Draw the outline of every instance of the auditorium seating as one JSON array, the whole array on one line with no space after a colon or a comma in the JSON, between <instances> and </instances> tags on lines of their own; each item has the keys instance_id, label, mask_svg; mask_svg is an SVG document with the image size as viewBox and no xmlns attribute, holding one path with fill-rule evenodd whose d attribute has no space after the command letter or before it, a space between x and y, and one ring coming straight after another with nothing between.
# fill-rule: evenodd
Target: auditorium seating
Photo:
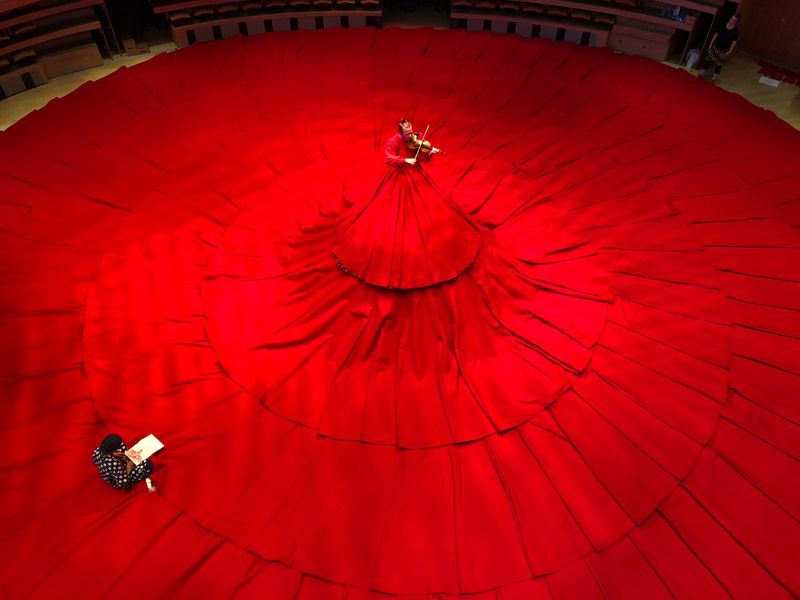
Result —
<instances>
[{"instance_id":1,"label":"auditorium seating","mask_svg":"<svg viewBox=\"0 0 800 600\"><path fill-rule=\"evenodd\" d=\"M579 44L591 46L606 46L612 23L601 17L605 14L586 9L571 9L565 6L519 0L497 0L496 6L493 0L451 0L451 28L461 28L471 30L488 30L498 33L516 33L524 37L544 37L552 39L565 39Z\"/></svg>"},{"instance_id":2,"label":"auditorium seating","mask_svg":"<svg viewBox=\"0 0 800 600\"><path fill-rule=\"evenodd\" d=\"M182 47L197 41L202 42L225 38L238 34L250 35L273 31L285 31L301 29L318 29L337 26L351 28L369 25L380 27L382 9L381 0L248 0L237 2L210 3L206 0L179 0L164 2L151 2L154 11L159 14L166 14L176 45Z\"/></svg>"},{"instance_id":3,"label":"auditorium seating","mask_svg":"<svg viewBox=\"0 0 800 600\"><path fill-rule=\"evenodd\" d=\"M608 46L620 51L678 63L683 62L690 47L706 48L710 40L710 33L718 21L717 13L722 8L723 0L553 0L536 2L525 0L451 0L451 28L492 31L498 33L517 33L525 37L544 37L555 40L566 40L589 46Z\"/></svg>"},{"instance_id":4,"label":"auditorium seating","mask_svg":"<svg viewBox=\"0 0 800 600\"><path fill-rule=\"evenodd\" d=\"M77 0L46 4L36 0L4 0L0 5L0 99L13 94L46 82L50 78L70 72L102 64L102 54L110 58L113 52L120 53L120 45L112 26L104 0Z\"/></svg>"}]
</instances>

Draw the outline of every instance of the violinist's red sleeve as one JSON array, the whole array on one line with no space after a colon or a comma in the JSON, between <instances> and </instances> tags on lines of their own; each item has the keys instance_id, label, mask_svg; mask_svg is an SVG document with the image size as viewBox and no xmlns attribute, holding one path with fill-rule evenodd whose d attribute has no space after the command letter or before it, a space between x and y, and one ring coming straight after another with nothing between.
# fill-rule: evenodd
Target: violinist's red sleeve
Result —
<instances>
[{"instance_id":1,"label":"violinist's red sleeve","mask_svg":"<svg viewBox=\"0 0 800 600\"><path fill-rule=\"evenodd\" d=\"M413 154L408 156L409 149L406 146L400 133L398 133L386 140L385 147L386 163L391 166L395 167L404 166L406 157L413 157Z\"/></svg>"},{"instance_id":2,"label":"violinist's red sleeve","mask_svg":"<svg viewBox=\"0 0 800 600\"><path fill-rule=\"evenodd\" d=\"M431 153L421 153L417 154L416 150L412 150L407 146L400 133L399 133L387 139L385 146L386 161L388 165L395 167L400 167L407 164L404 159L417 157L418 162L422 163L431 159Z\"/></svg>"}]
</instances>

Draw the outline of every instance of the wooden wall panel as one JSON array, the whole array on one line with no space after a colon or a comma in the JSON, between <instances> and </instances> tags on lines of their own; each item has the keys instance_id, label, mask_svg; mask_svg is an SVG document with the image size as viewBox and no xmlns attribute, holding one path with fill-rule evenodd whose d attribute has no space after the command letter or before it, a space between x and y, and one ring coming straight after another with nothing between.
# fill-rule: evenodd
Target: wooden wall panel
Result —
<instances>
[{"instance_id":1,"label":"wooden wall panel","mask_svg":"<svg viewBox=\"0 0 800 600\"><path fill-rule=\"evenodd\" d=\"M741 35L740 44L743 49L762 58L793 68L800 68L800 3L796 0L747 0L741 4L740 12L743 18L740 25Z\"/></svg>"}]
</instances>

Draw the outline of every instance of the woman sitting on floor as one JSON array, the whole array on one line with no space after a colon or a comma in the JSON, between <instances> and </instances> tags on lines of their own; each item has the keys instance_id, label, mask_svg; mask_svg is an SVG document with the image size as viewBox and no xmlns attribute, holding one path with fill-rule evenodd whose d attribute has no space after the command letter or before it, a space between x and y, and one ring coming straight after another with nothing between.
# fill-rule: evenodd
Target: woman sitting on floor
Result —
<instances>
[{"instance_id":1,"label":"woman sitting on floor","mask_svg":"<svg viewBox=\"0 0 800 600\"><path fill-rule=\"evenodd\" d=\"M93 464L98 467L101 477L115 489L127 489L151 475L153 471L153 462L147 459L137 466L124 454L129 450L118 434L111 434L106 437L98 448L93 451Z\"/></svg>"}]
</instances>

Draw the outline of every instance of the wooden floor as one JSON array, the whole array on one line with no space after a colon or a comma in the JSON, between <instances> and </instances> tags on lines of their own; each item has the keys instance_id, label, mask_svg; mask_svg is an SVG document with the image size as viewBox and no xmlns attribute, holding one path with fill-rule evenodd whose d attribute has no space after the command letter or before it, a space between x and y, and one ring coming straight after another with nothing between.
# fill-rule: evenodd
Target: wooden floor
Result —
<instances>
[{"instance_id":1,"label":"wooden floor","mask_svg":"<svg viewBox=\"0 0 800 600\"><path fill-rule=\"evenodd\" d=\"M758 58L740 52L733 56L723 69L718 78L718 85L725 90L739 94L755 105L774 112L777 116L787 122L795 128L800 130L800 87L782 82L777 88L759 82L761 76L758 72ZM698 72L694 69L692 73Z\"/></svg>"},{"instance_id":2,"label":"wooden floor","mask_svg":"<svg viewBox=\"0 0 800 600\"><path fill-rule=\"evenodd\" d=\"M31 112L39 109L46 105L52 99L65 96L79 87L85 82L99 79L115 71L122 66L130 66L145 61L162 52L175 50L174 42L157 46L151 46L149 54L132 57L122 57L115 55L114 60L104 60L105 65L51 79L48 83L14 95L0 101L0 130L4 130Z\"/></svg>"},{"instance_id":3,"label":"wooden floor","mask_svg":"<svg viewBox=\"0 0 800 600\"><path fill-rule=\"evenodd\" d=\"M725 90L742 95L755 105L771 111L797 129L800 129L800 87L793 85L782 83L776 88L759 82L757 59L743 53L737 53L724 68L718 79L718 85ZM4 130L29 113L46 105L51 99L66 95L87 81L100 79L123 65L129 66L146 60L158 53L173 50L175 44L165 44L153 47L150 54L131 58L120 57L101 66L53 79L49 83L15 95L0 102L0 130Z\"/></svg>"}]
</instances>

